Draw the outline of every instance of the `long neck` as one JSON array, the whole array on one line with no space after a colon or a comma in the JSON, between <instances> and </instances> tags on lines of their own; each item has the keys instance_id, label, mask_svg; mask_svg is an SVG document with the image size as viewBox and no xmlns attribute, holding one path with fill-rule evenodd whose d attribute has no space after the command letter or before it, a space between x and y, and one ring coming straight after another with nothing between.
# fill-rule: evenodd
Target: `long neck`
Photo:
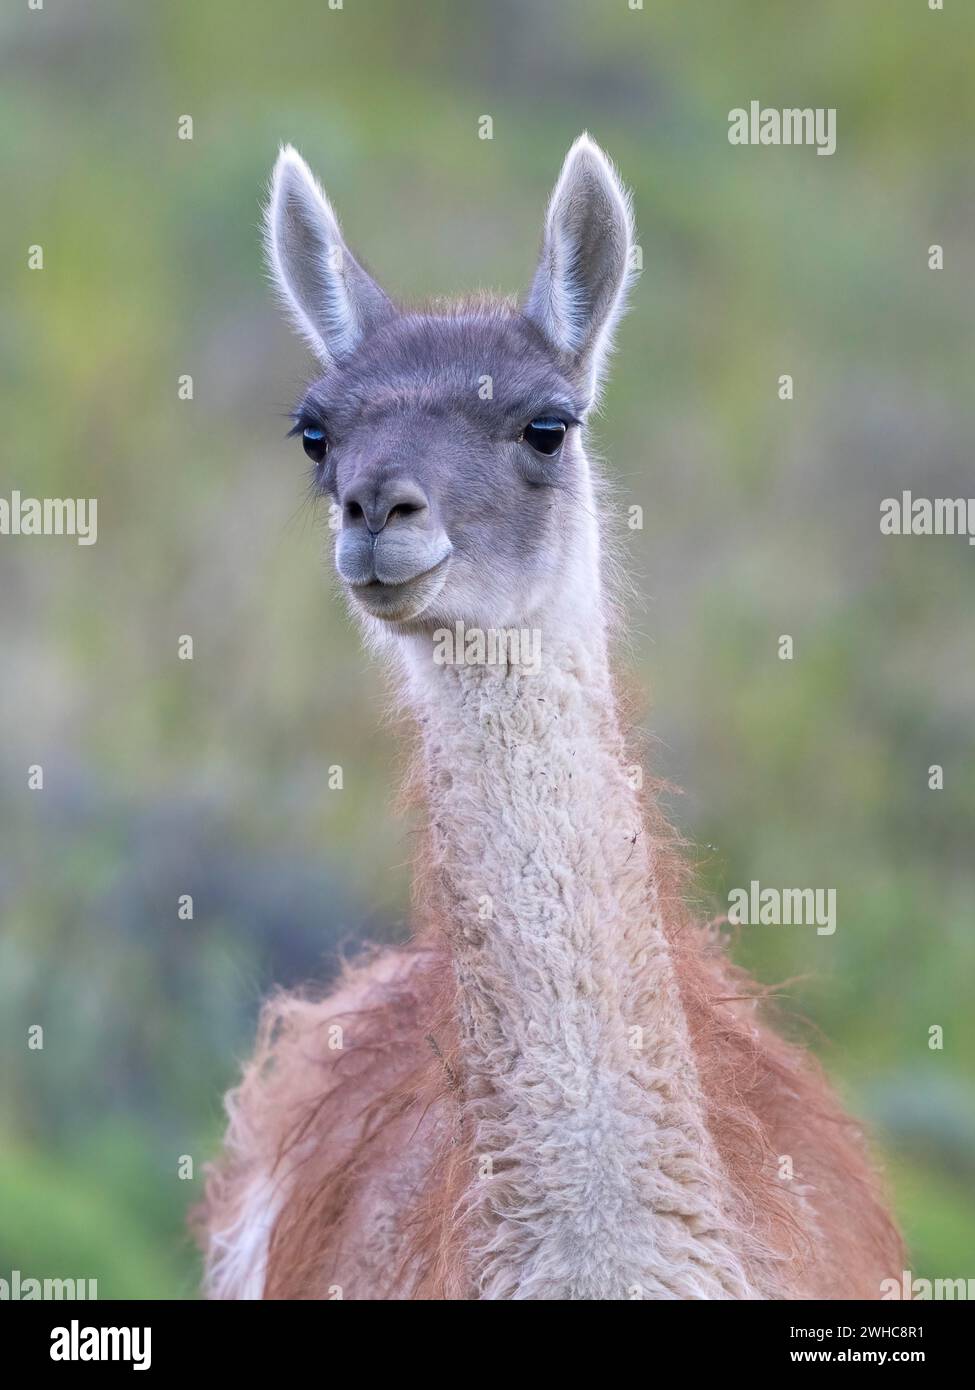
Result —
<instances>
[{"instance_id":1,"label":"long neck","mask_svg":"<svg viewBox=\"0 0 975 1390\"><path fill-rule=\"evenodd\" d=\"M597 601L588 612L554 612L541 617L539 667L438 662L428 641L412 639L406 662L408 693L422 732L434 870L459 988L465 1114L474 1143L475 1275L482 1298L608 1298L755 1297L730 1208L729 1184L711 1143L670 952L659 920L652 856L619 725Z\"/></svg>"}]
</instances>

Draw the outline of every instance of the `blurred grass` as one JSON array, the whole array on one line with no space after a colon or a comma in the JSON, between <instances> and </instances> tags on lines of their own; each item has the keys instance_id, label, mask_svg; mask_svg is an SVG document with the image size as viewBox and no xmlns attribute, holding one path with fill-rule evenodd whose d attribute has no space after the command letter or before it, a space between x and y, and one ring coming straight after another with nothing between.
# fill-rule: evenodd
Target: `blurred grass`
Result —
<instances>
[{"instance_id":1,"label":"blurred grass","mask_svg":"<svg viewBox=\"0 0 975 1390\"><path fill-rule=\"evenodd\" d=\"M319 519L302 509L303 463L281 420L310 365L266 294L257 232L261 192L280 141L296 142L324 178L353 244L393 290L408 296L527 283L547 192L571 138L588 126L633 185L645 265L595 436L625 497L645 507L644 532L627 534L633 581L646 602L633 614L628 655L648 690L655 766L687 791L672 808L700 860L700 911L709 914L742 882L836 886L840 927L830 939L786 929L743 935L737 954L765 980L792 979L787 1001L853 1104L877 1125L918 1276L975 1276L972 861L975 676L970 549L961 541L881 539L878 502L902 489L954 497L971 493L972 202L969 179L974 13L957 5L936 16L914 0L827 0L806 9L741 0L698 6L570 0L492 3L285 0L274 7L193 0L137 8L114 0L48 0L40 13L11 7L0 18L0 158L11 201L0 227L5 312L0 323L5 492L99 497L99 544L86 550L52 539L0 543L0 812L3 816L0 963L0 1271L99 1278L100 1293L185 1297L197 1284L183 1220L220 1127L219 1100L250 1040L257 1001L271 983L324 975L361 933L384 939L406 930L410 837L388 807L398 759L378 679L330 592ZM727 111L755 97L767 105L837 106L838 153L728 147ZM25 768L45 764L44 794L26 794ZM930 242L945 243L946 271L926 270ZM44 273L26 271L26 246L44 244ZM776 400L779 373L795 375L796 401ZM24 1048L27 1027L44 1023L44 1052ZM175 660L179 634L194 634L194 662ZM176 898L194 894L194 921L177 921ZM945 791L926 789L932 762L945 764ZM194 401L177 400L177 377L193 373ZM783 631L797 644L792 664L775 656ZM194 1181L175 1177L180 1154L195 1156ZM175 139L180 115L194 116L193 142ZM327 768L344 766L345 790L328 791ZM494 116L494 141L475 139L483 113ZM927 1049L931 1025L945 1028L944 1051Z\"/></svg>"}]
</instances>

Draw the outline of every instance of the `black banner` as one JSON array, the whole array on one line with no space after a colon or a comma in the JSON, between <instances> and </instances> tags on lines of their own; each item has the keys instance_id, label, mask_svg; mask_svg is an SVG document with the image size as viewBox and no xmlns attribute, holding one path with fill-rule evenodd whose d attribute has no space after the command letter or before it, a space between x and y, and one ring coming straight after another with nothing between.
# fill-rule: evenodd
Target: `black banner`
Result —
<instances>
[{"instance_id":1,"label":"black banner","mask_svg":"<svg viewBox=\"0 0 975 1390\"><path fill-rule=\"evenodd\" d=\"M23 1373L47 1367L62 1368L65 1379L86 1370L169 1376L179 1372L241 1369L252 1375L322 1356L323 1375L333 1355L347 1356L347 1347L336 1350L330 1336L396 1325L401 1309L366 1305L119 1302L25 1302L5 1304L0 1313L5 1349ZM794 1366L861 1365L947 1368L965 1364L971 1324L967 1306L954 1303L672 1303L652 1305L646 1302L613 1315L613 1327L651 1334L653 1359L665 1356L699 1371L703 1365L743 1374L753 1367L785 1373ZM601 1354L583 1323L574 1330L590 1358ZM446 1315L448 1332L468 1315L458 1306ZM494 1346L499 1354L498 1375L510 1374L503 1342ZM383 1343L367 1342L370 1374ZM398 1365L410 1356L401 1340L393 1351ZM524 1349L525 1324L518 1324L519 1347ZM598 1330L607 1311L593 1312ZM408 1329L415 1338L418 1329L413 1314ZM546 1362L553 1344L546 1338Z\"/></svg>"}]
</instances>

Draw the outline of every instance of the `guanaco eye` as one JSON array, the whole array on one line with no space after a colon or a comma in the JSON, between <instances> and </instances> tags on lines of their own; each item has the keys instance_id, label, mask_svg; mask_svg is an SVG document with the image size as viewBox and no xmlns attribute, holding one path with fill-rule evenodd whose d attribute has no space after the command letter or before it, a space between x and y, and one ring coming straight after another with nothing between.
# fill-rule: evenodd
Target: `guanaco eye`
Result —
<instances>
[{"instance_id":1,"label":"guanaco eye","mask_svg":"<svg viewBox=\"0 0 975 1390\"><path fill-rule=\"evenodd\" d=\"M327 452L328 445L325 433L322 429L315 427L306 427L302 433L302 443L304 451L309 458L316 463L322 462Z\"/></svg>"},{"instance_id":2,"label":"guanaco eye","mask_svg":"<svg viewBox=\"0 0 975 1390\"><path fill-rule=\"evenodd\" d=\"M547 456L552 456L557 453L563 442L567 431L566 423L558 418L546 418L535 419L525 427L522 437L535 451Z\"/></svg>"}]
</instances>

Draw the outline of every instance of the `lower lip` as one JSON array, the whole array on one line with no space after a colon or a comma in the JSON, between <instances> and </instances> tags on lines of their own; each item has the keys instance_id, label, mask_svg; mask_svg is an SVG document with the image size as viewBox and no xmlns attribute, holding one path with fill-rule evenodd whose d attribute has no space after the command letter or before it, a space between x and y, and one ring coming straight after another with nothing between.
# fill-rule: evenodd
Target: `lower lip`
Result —
<instances>
[{"instance_id":1,"label":"lower lip","mask_svg":"<svg viewBox=\"0 0 975 1390\"><path fill-rule=\"evenodd\" d=\"M447 565L449 556L430 569L404 582L392 584L373 581L363 585L351 585L350 590L369 612L376 616L395 618L409 595L421 586L430 585ZM420 610L411 616L418 616L424 610Z\"/></svg>"},{"instance_id":2,"label":"lower lip","mask_svg":"<svg viewBox=\"0 0 975 1390\"><path fill-rule=\"evenodd\" d=\"M353 593L358 596L393 600L409 590L414 581L407 581L401 584L385 584L378 581L374 581L364 585L352 586Z\"/></svg>"}]
</instances>

